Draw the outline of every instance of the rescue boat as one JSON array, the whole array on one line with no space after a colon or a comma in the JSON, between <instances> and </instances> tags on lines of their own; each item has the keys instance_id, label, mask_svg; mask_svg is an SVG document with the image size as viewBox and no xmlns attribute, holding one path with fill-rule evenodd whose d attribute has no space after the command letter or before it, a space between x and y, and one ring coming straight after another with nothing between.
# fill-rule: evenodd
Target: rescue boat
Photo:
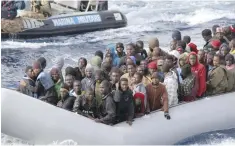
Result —
<instances>
[{"instance_id":1,"label":"rescue boat","mask_svg":"<svg viewBox=\"0 0 235 146\"><path fill-rule=\"evenodd\" d=\"M188 103L184 103L170 108L169 112L171 116L171 120L166 120L162 111L156 111L140 118L135 119L132 126L130 126L125 122L112 126L101 124L77 114L54 106L44 102L9 89L2 88L1 110L2 118L2 133L25 140L33 144L50 144L54 142L60 142L66 140L72 140L80 144L84 144L88 145L97 144L102 145L106 144L147 145L158 144L163 145L174 144L181 140L191 136L211 131L235 128L235 97L235 92L204 98L203 99Z\"/></svg>"},{"instance_id":2,"label":"rescue boat","mask_svg":"<svg viewBox=\"0 0 235 146\"><path fill-rule=\"evenodd\" d=\"M9 38L24 39L31 38L48 37L64 35L78 34L83 33L106 29L115 28L125 27L127 24L127 20L125 15L119 11L111 10L97 11L98 4L94 10L95 11L89 11L86 8L83 13L78 10L78 6L80 9L80 1L75 0L71 1L66 1L54 0L58 2L51 3L52 11L52 16L42 20L24 17L21 17L22 21L22 31L15 33L1 32L1 38ZM89 2L87 8L91 5Z\"/></svg>"}]
</instances>

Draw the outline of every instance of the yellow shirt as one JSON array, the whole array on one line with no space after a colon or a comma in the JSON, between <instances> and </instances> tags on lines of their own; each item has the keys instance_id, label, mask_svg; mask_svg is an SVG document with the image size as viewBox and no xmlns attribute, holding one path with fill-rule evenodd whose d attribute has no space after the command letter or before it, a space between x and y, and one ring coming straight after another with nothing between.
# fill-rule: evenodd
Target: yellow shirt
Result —
<instances>
[{"instance_id":1,"label":"yellow shirt","mask_svg":"<svg viewBox=\"0 0 235 146\"><path fill-rule=\"evenodd\" d=\"M230 50L230 54L235 55L235 49L231 51Z\"/></svg>"}]
</instances>

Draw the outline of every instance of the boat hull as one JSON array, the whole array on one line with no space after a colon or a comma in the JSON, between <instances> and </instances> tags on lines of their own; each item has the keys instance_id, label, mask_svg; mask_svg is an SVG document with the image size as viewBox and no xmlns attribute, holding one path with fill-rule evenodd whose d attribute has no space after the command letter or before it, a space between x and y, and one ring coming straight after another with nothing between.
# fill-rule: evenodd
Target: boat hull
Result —
<instances>
[{"instance_id":1,"label":"boat hull","mask_svg":"<svg viewBox=\"0 0 235 146\"><path fill-rule=\"evenodd\" d=\"M102 11L98 12L89 12L83 13L79 12L68 14L64 14L51 17L45 20L40 21L35 19L26 19L24 18L23 22L25 30L21 32L14 34L5 33L1 33L2 38L9 38L26 39L33 38L48 37L64 35L78 34L83 33L100 30L115 28L125 27L127 24L127 20L125 16L121 12L117 11Z\"/></svg>"},{"instance_id":2,"label":"boat hull","mask_svg":"<svg viewBox=\"0 0 235 146\"><path fill-rule=\"evenodd\" d=\"M59 142L70 139L80 144L130 144L134 145L139 144L159 144L163 145L168 144L173 144L181 140L194 135L211 131L235 128L235 92L204 99L170 108L169 110L172 120L166 120L162 111L154 112L146 116L136 119L131 127L125 122L112 126L110 126L98 123L84 117L48 104L12 90L2 88L2 126L2 133L29 141L34 144L50 144L57 140Z\"/></svg>"}]
</instances>

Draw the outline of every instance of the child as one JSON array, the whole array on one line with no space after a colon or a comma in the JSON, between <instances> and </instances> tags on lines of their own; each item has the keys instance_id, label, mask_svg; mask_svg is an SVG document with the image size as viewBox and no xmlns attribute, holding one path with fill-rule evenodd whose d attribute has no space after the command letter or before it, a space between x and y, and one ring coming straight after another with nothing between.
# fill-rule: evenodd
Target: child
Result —
<instances>
[{"instance_id":1,"label":"child","mask_svg":"<svg viewBox=\"0 0 235 146\"><path fill-rule=\"evenodd\" d=\"M126 65L122 65L120 68L120 69L122 73L122 74L126 74L127 72L127 66Z\"/></svg>"},{"instance_id":2,"label":"child","mask_svg":"<svg viewBox=\"0 0 235 146\"><path fill-rule=\"evenodd\" d=\"M135 95L137 93L143 93L146 98L146 89L143 83L142 82L143 75L139 74L141 73L136 72L134 75L135 85L133 87L133 95ZM147 101L145 97L144 104L146 109L146 107Z\"/></svg>"},{"instance_id":3,"label":"child","mask_svg":"<svg viewBox=\"0 0 235 146\"><path fill-rule=\"evenodd\" d=\"M74 96L70 96L69 93L69 87L65 84L63 84L60 89L60 99L61 99L57 104L58 107L71 111L72 111L75 99L75 98Z\"/></svg>"},{"instance_id":4,"label":"child","mask_svg":"<svg viewBox=\"0 0 235 146\"><path fill-rule=\"evenodd\" d=\"M73 88L70 92L70 94L69 92L70 96L73 96L77 98L79 96L83 94L82 90L81 89L81 81L77 80L76 79L73 83Z\"/></svg>"},{"instance_id":5,"label":"child","mask_svg":"<svg viewBox=\"0 0 235 146\"><path fill-rule=\"evenodd\" d=\"M117 117L116 118L117 122L119 122L128 121L126 122L130 125L132 125L132 121L134 116L134 109L133 98L132 91L129 89L128 84L128 80L126 78L122 78L119 83L119 89L116 90L114 94L114 101L116 102L117 108L117 114L116 112Z\"/></svg>"},{"instance_id":6,"label":"child","mask_svg":"<svg viewBox=\"0 0 235 146\"><path fill-rule=\"evenodd\" d=\"M91 65L87 65L85 71L86 77L84 79L83 78L81 82L82 86L82 91L85 91L88 87L92 87L90 88L94 89L95 78L94 77L94 69Z\"/></svg>"},{"instance_id":7,"label":"child","mask_svg":"<svg viewBox=\"0 0 235 146\"><path fill-rule=\"evenodd\" d=\"M96 105L96 101L94 97L94 93L93 89L89 87L89 88L86 89L85 94L86 95L80 95L80 97L77 97L74 103L73 110L73 112L75 112L91 119L94 119L98 117L98 110Z\"/></svg>"},{"instance_id":8,"label":"child","mask_svg":"<svg viewBox=\"0 0 235 146\"><path fill-rule=\"evenodd\" d=\"M145 109L146 111L144 103L146 97L145 96L143 93L136 93L135 95L134 93L134 97L135 109L135 117L140 117L144 115L145 113Z\"/></svg>"},{"instance_id":9,"label":"child","mask_svg":"<svg viewBox=\"0 0 235 146\"><path fill-rule=\"evenodd\" d=\"M105 73L101 70L96 70L95 73L95 81L94 85L95 89L94 88L95 94L95 100L96 100L98 105L96 106L99 107L100 106L102 101L102 97L100 92L99 89L101 82L105 79L104 74Z\"/></svg>"}]
</instances>

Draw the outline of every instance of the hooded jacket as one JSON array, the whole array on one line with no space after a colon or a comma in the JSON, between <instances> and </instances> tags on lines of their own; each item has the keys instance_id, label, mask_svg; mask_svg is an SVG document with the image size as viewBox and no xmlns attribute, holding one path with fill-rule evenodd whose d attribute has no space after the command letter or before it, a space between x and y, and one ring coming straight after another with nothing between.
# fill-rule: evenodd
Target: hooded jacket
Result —
<instances>
[{"instance_id":1,"label":"hooded jacket","mask_svg":"<svg viewBox=\"0 0 235 146\"><path fill-rule=\"evenodd\" d=\"M143 57L138 53L137 52L134 56L132 54L131 57L132 55L131 59L133 60L133 57L136 58L134 59L136 60L132 62L136 62L137 65L139 65L141 61L142 59L143 61ZM128 56L126 56L128 55L124 56L121 58L120 59L118 67L123 66L121 65L126 65L126 60Z\"/></svg>"},{"instance_id":2,"label":"hooded jacket","mask_svg":"<svg viewBox=\"0 0 235 146\"><path fill-rule=\"evenodd\" d=\"M91 60L90 64L94 67L94 71L95 71L101 68L102 59L98 56L95 56L91 58Z\"/></svg>"},{"instance_id":3,"label":"hooded jacket","mask_svg":"<svg viewBox=\"0 0 235 146\"><path fill-rule=\"evenodd\" d=\"M146 89L143 83L142 82L135 85L134 86L132 92L133 90L133 95L135 95L137 93L143 93L146 98L145 97L144 104L146 109L147 105L147 100Z\"/></svg>"},{"instance_id":4,"label":"hooded jacket","mask_svg":"<svg viewBox=\"0 0 235 146\"><path fill-rule=\"evenodd\" d=\"M189 64L189 59L191 55L195 55L196 57L196 63L193 65L191 65L191 71L195 73L198 79L199 89L198 87L197 96L200 97L201 97L206 90L206 69L204 65L200 64L196 53L195 52L191 52L188 57L187 63L188 62Z\"/></svg>"},{"instance_id":5,"label":"hooded jacket","mask_svg":"<svg viewBox=\"0 0 235 146\"><path fill-rule=\"evenodd\" d=\"M189 53L185 52L186 53L181 54L178 59L178 66L177 70L179 77L178 75L179 79L179 82L182 83L182 78L180 74L181 74L181 67L182 67L179 62L181 61L179 60L184 60L184 62L187 62L187 60Z\"/></svg>"},{"instance_id":6,"label":"hooded jacket","mask_svg":"<svg viewBox=\"0 0 235 146\"><path fill-rule=\"evenodd\" d=\"M121 57L125 56L126 55L124 51L123 52L122 54L118 55L118 52L116 50L116 46L114 45L108 45L108 48L110 48L111 52L110 52L112 56L113 61L112 64L114 66L118 66L120 62Z\"/></svg>"}]
</instances>

